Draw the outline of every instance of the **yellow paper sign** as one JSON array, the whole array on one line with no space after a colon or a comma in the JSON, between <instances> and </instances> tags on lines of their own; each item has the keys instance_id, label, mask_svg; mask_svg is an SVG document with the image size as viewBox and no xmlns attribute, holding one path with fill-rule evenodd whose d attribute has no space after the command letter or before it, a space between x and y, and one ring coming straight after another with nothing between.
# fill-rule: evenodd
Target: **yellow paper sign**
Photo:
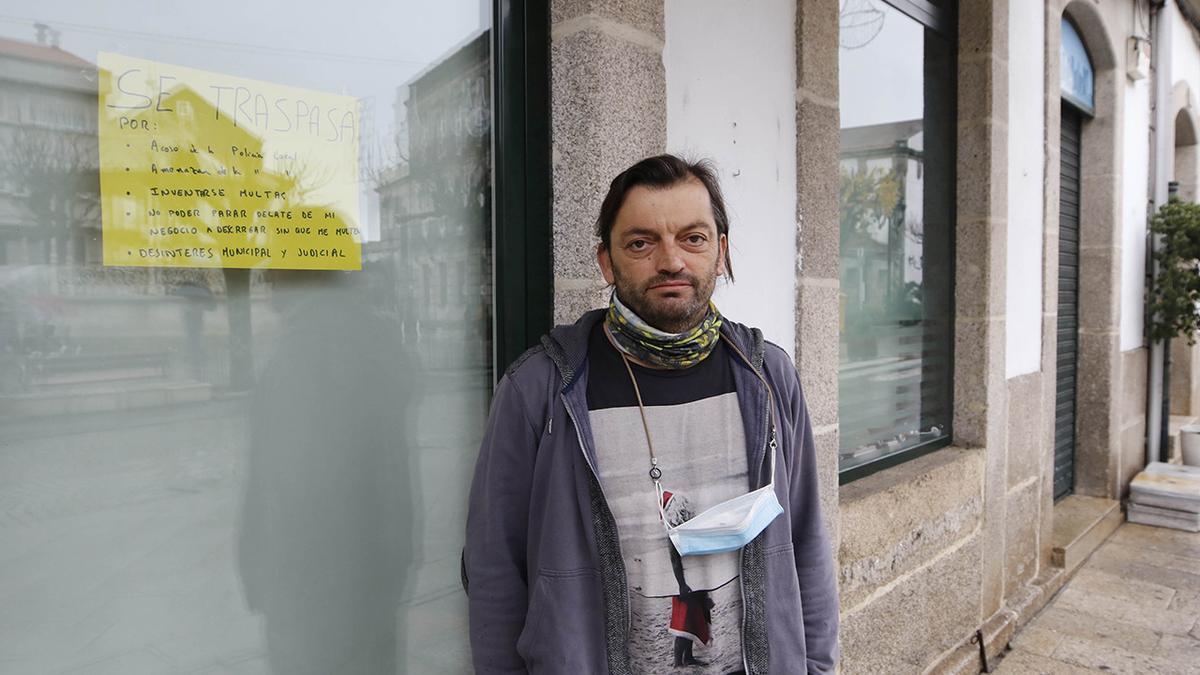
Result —
<instances>
[{"instance_id":1,"label":"yellow paper sign","mask_svg":"<svg viewBox=\"0 0 1200 675\"><path fill-rule=\"evenodd\" d=\"M99 142L104 264L118 266L226 267L292 269L361 269L358 164L360 108L356 98L295 88L102 52L99 56Z\"/></svg>"}]
</instances>

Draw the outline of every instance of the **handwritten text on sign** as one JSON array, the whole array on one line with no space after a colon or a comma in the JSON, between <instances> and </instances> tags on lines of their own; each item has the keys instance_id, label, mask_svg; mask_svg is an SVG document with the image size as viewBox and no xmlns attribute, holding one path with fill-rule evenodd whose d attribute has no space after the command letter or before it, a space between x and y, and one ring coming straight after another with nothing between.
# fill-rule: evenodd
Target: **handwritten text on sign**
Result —
<instances>
[{"instance_id":1,"label":"handwritten text on sign","mask_svg":"<svg viewBox=\"0 0 1200 675\"><path fill-rule=\"evenodd\" d=\"M125 266L225 267L295 269L361 269L358 197L359 104L356 98L283 86L102 52L99 56L99 131L104 265Z\"/></svg>"}]
</instances>

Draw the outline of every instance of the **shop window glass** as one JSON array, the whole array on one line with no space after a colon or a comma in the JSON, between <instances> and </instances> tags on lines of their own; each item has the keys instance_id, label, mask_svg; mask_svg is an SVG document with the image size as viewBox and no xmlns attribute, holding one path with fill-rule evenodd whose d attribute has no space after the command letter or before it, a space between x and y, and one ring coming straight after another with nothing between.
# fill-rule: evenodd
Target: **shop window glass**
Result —
<instances>
[{"instance_id":1,"label":"shop window glass","mask_svg":"<svg viewBox=\"0 0 1200 675\"><path fill-rule=\"evenodd\" d=\"M880 0L842 0L839 60L841 127L839 202L840 230L840 317L839 401L840 469L856 473L949 442L952 393L952 326L955 106L954 42L916 18L927 14L904 12Z\"/></svg>"},{"instance_id":2,"label":"shop window glass","mask_svg":"<svg viewBox=\"0 0 1200 675\"><path fill-rule=\"evenodd\" d=\"M461 673L470 670L466 606L458 568L469 482L493 386L491 4L472 2L261 3L49 2L32 5L0 0L0 419L0 673ZM280 237L298 237L303 226L332 244L297 239L286 260L314 250L302 263L280 265ZM321 138L289 146L301 126ZM241 246L222 238L225 226L246 234ZM447 296L447 273L464 291ZM440 269L440 303L430 299Z\"/></svg>"}]
</instances>

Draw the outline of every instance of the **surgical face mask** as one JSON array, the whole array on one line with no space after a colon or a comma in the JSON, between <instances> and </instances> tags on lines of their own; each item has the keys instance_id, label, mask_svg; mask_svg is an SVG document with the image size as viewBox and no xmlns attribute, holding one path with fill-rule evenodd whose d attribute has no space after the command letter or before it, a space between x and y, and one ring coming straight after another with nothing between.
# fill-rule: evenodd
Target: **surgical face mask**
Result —
<instances>
[{"instance_id":1,"label":"surgical face mask","mask_svg":"<svg viewBox=\"0 0 1200 675\"><path fill-rule=\"evenodd\" d=\"M760 534L783 510L774 489L776 441L773 434L768 450L771 454L771 482L764 487L715 505L679 525L671 526L664 507L673 496L666 498L660 484L655 481L659 497L659 510L669 538L681 556L693 556L727 552L742 548Z\"/></svg>"},{"instance_id":2,"label":"surgical face mask","mask_svg":"<svg viewBox=\"0 0 1200 675\"><path fill-rule=\"evenodd\" d=\"M770 456L770 482L764 487L720 503L677 525L671 525L665 509L675 497L663 489L660 481L662 474L655 455L639 387L628 359L620 352L634 388L648 444L651 462L650 477L656 489L658 508L669 539L681 556L695 556L726 552L742 548L760 534L783 510L774 489L777 447L773 400L770 385L759 375L768 391L768 407L771 417L770 439L767 450ZM730 346L742 354L731 341Z\"/></svg>"}]
</instances>

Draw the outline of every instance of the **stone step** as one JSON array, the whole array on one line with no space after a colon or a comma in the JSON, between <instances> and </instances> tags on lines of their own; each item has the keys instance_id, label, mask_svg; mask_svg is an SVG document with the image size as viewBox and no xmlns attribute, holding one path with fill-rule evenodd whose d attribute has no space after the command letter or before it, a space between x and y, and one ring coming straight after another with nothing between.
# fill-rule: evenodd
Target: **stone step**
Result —
<instances>
[{"instance_id":1,"label":"stone step","mask_svg":"<svg viewBox=\"0 0 1200 675\"><path fill-rule=\"evenodd\" d=\"M172 382L160 381L144 383L101 383L69 390L0 396L0 418L24 416L57 416L90 413L123 411L208 401L214 397L212 384L192 381Z\"/></svg>"},{"instance_id":2,"label":"stone step","mask_svg":"<svg viewBox=\"0 0 1200 675\"><path fill-rule=\"evenodd\" d=\"M35 393L68 390L72 390L94 386L121 386L136 382L159 381L166 379L162 369L127 369L120 371L96 372L80 373L67 377L46 378L32 381L29 388Z\"/></svg>"},{"instance_id":3,"label":"stone step","mask_svg":"<svg viewBox=\"0 0 1200 675\"><path fill-rule=\"evenodd\" d=\"M1200 513L1195 513L1151 506L1146 506L1135 503L1129 503L1127 510L1127 517L1129 522L1159 527L1164 527L1191 532L1200 532Z\"/></svg>"},{"instance_id":4,"label":"stone step","mask_svg":"<svg viewBox=\"0 0 1200 675\"><path fill-rule=\"evenodd\" d=\"M1053 506L1052 564L1071 572L1120 526L1122 519L1120 504L1117 500L1077 495L1070 495Z\"/></svg>"},{"instance_id":5,"label":"stone step","mask_svg":"<svg viewBox=\"0 0 1200 675\"><path fill-rule=\"evenodd\" d=\"M52 384L91 381L108 377L119 379L130 373L145 373L164 374L170 356L165 352L103 352L78 354L53 354L29 358L26 365L31 382L38 384Z\"/></svg>"},{"instance_id":6,"label":"stone step","mask_svg":"<svg viewBox=\"0 0 1200 675\"><path fill-rule=\"evenodd\" d=\"M1130 486L1130 503L1142 506L1166 509L1196 514L1200 514L1200 467L1185 466L1158 462L1152 462L1132 480Z\"/></svg>"}]
</instances>

